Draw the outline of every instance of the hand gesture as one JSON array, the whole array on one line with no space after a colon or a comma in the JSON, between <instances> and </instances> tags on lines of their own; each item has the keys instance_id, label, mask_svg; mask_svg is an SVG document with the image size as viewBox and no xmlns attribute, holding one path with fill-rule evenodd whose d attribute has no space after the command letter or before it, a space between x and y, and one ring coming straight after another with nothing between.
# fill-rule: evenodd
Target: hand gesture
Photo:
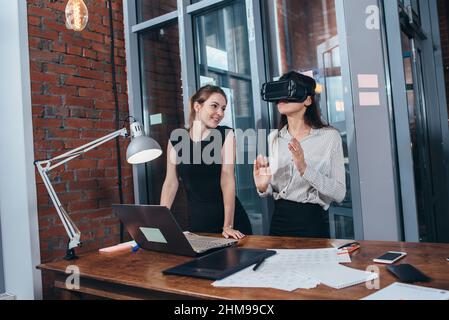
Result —
<instances>
[{"instance_id":1,"label":"hand gesture","mask_svg":"<svg viewBox=\"0 0 449 320\"><path fill-rule=\"evenodd\" d=\"M267 158L262 156L263 155L259 155L255 161L254 160L253 175L254 181L257 188L261 193L266 192L271 181L272 176L271 172Z\"/></svg>"},{"instance_id":2,"label":"hand gesture","mask_svg":"<svg viewBox=\"0 0 449 320\"><path fill-rule=\"evenodd\" d=\"M304 151L301 146L297 139L293 138L289 144L288 147L292 155L292 158L298 171L302 174L303 176L305 172L307 167L304 156Z\"/></svg>"}]
</instances>

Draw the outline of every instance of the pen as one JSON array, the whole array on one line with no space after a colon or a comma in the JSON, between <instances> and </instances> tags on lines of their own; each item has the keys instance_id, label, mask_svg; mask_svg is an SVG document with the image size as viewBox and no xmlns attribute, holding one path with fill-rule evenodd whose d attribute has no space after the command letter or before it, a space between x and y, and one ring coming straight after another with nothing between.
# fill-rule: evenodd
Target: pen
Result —
<instances>
[{"instance_id":1,"label":"pen","mask_svg":"<svg viewBox=\"0 0 449 320\"><path fill-rule=\"evenodd\" d=\"M257 263L253 268L253 271L256 271L264 261L266 258L266 256L263 256Z\"/></svg>"},{"instance_id":2,"label":"pen","mask_svg":"<svg viewBox=\"0 0 449 320\"><path fill-rule=\"evenodd\" d=\"M138 244L132 248L132 252L137 252L139 250L140 246Z\"/></svg>"},{"instance_id":3,"label":"pen","mask_svg":"<svg viewBox=\"0 0 449 320\"><path fill-rule=\"evenodd\" d=\"M352 246L357 246L361 245L357 242L354 242L350 243L343 245L337 248L340 249L341 249Z\"/></svg>"}]
</instances>

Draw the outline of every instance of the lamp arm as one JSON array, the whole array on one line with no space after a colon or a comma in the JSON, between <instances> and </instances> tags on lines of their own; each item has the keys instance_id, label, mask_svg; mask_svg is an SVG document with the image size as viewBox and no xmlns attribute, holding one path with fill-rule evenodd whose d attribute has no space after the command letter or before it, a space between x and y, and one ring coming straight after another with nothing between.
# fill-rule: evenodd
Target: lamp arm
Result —
<instances>
[{"instance_id":1,"label":"lamp arm","mask_svg":"<svg viewBox=\"0 0 449 320\"><path fill-rule=\"evenodd\" d=\"M45 163L50 163L50 165L47 169L48 172L59 166L95 148L120 136L126 137L128 133L125 127L121 129L116 131L110 134L79 147L56 157L48 160L38 162ZM56 161L60 161L52 166L51 163Z\"/></svg>"},{"instance_id":2,"label":"lamp arm","mask_svg":"<svg viewBox=\"0 0 449 320\"><path fill-rule=\"evenodd\" d=\"M127 132L126 128L122 128L122 129L86 144L49 160L36 161L35 164L47 190L54 206L69 238L69 242L68 249L70 250L81 245L80 241L81 233L63 207L54 189L48 176L48 172L57 167L101 145L120 136L127 137ZM53 165L52 164L54 161L60 161Z\"/></svg>"},{"instance_id":3,"label":"lamp arm","mask_svg":"<svg viewBox=\"0 0 449 320\"><path fill-rule=\"evenodd\" d=\"M69 216L63 207L53 187L47 174L48 170L39 163L36 163L36 165L46 188L49 194L53 204L64 227L69 237L69 249L72 249L80 245L80 238L81 234L79 230Z\"/></svg>"}]
</instances>

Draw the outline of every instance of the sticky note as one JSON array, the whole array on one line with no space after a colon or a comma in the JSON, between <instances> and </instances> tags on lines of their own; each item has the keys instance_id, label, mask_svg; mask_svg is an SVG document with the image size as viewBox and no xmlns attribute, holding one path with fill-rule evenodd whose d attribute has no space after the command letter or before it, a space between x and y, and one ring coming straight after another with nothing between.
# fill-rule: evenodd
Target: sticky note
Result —
<instances>
[{"instance_id":1,"label":"sticky note","mask_svg":"<svg viewBox=\"0 0 449 320\"><path fill-rule=\"evenodd\" d=\"M359 100L360 106L380 106L380 94L377 92L360 92L359 95Z\"/></svg>"},{"instance_id":2,"label":"sticky note","mask_svg":"<svg viewBox=\"0 0 449 320\"><path fill-rule=\"evenodd\" d=\"M379 88L379 82L378 75L376 74L359 74L358 77L358 87L361 88Z\"/></svg>"}]
</instances>

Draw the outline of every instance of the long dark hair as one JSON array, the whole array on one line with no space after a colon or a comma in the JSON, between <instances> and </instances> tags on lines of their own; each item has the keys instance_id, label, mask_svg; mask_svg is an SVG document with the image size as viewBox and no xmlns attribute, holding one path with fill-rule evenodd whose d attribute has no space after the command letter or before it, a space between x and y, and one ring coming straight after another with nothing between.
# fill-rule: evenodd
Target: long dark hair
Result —
<instances>
[{"instance_id":1,"label":"long dark hair","mask_svg":"<svg viewBox=\"0 0 449 320\"><path fill-rule=\"evenodd\" d=\"M312 101L311 105L307 107L305 112L304 117L305 124L314 129L326 128L330 126L322 120L320 110L316 102L315 94L316 86L317 86L316 82L313 78L306 76L294 71L290 72L285 74L279 80L293 80L298 83L308 88L310 93L312 93L310 97ZM281 115L279 127L279 131L288 124L287 115Z\"/></svg>"}]
</instances>

